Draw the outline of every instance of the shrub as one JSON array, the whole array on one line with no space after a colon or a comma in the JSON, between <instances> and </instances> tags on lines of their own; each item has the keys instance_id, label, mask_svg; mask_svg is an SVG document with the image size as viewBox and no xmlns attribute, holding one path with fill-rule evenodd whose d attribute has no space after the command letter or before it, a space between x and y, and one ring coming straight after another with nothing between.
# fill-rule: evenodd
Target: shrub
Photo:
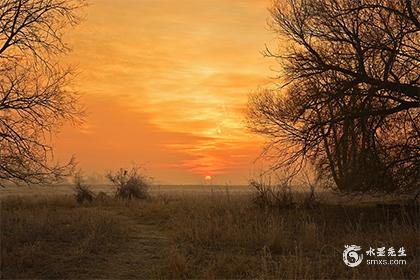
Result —
<instances>
[{"instance_id":1,"label":"shrub","mask_svg":"<svg viewBox=\"0 0 420 280\"><path fill-rule=\"evenodd\" d=\"M145 199L149 197L148 193L150 185L150 179L145 176L140 174L138 168L133 168L130 170L121 169L115 172L108 172L107 177L116 187L115 197L126 200L137 199Z\"/></svg>"},{"instance_id":2,"label":"shrub","mask_svg":"<svg viewBox=\"0 0 420 280\"><path fill-rule=\"evenodd\" d=\"M97 201L104 202L108 201L112 199L108 194L102 191L100 192L96 195L96 196L95 200Z\"/></svg>"},{"instance_id":3,"label":"shrub","mask_svg":"<svg viewBox=\"0 0 420 280\"><path fill-rule=\"evenodd\" d=\"M256 191L253 201L256 205L262 208L268 207L285 208L290 207L295 205L292 190L291 192L290 181L286 180L277 184L272 184L271 181L265 182L262 180L258 181L254 180L250 180L250 187Z\"/></svg>"},{"instance_id":4,"label":"shrub","mask_svg":"<svg viewBox=\"0 0 420 280\"><path fill-rule=\"evenodd\" d=\"M89 189L91 188L83 182L83 178L81 174L79 173L75 175L75 177L74 181L75 185L74 188L76 201L80 204L82 204L86 202L90 203L94 200L95 196L93 192Z\"/></svg>"}]
</instances>

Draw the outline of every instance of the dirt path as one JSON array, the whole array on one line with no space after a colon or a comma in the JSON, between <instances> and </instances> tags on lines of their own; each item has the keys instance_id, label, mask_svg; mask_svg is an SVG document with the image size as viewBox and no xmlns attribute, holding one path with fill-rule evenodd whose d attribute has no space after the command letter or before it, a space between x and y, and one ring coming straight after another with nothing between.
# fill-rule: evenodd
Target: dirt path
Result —
<instances>
[{"instance_id":1,"label":"dirt path","mask_svg":"<svg viewBox=\"0 0 420 280\"><path fill-rule=\"evenodd\" d=\"M143 224L140 221L126 215L109 211L111 215L119 220L123 224L128 236L121 237L120 247L111 255L98 257L95 270L90 269L90 274L97 279L150 279L154 274L155 269L162 259L164 253L164 249L169 245L169 241L162 231L158 227L153 225Z\"/></svg>"}]
</instances>

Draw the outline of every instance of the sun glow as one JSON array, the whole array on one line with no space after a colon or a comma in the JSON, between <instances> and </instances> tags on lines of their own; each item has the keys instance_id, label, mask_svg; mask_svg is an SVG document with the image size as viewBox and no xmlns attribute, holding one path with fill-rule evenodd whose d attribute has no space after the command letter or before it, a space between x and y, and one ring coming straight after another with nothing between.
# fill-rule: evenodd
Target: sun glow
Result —
<instances>
[{"instance_id":1,"label":"sun glow","mask_svg":"<svg viewBox=\"0 0 420 280\"><path fill-rule=\"evenodd\" d=\"M209 175L207 175L206 177L205 175L205 180L208 181L209 181L213 178Z\"/></svg>"},{"instance_id":2,"label":"sun glow","mask_svg":"<svg viewBox=\"0 0 420 280\"><path fill-rule=\"evenodd\" d=\"M266 31L267 4L272 1L264 0L232 1L212 0L179 0L175 6L168 0L142 1L92 0L93 4L85 9L88 15L82 24L68 34L68 43L72 48L72 54L68 59L69 64L77 66L78 74L75 81L75 90L81 93L81 101L88 112L83 127L79 130L70 125L63 129L56 141L55 154L58 160L63 161L75 154L82 169L98 172L126 166L133 162L146 163L151 176L166 184L199 183L209 174L224 182L246 183L242 176L251 168L263 142L244 128L244 113L249 93L270 83L272 62L261 55L264 45L271 40L272 34Z\"/></svg>"}]
</instances>

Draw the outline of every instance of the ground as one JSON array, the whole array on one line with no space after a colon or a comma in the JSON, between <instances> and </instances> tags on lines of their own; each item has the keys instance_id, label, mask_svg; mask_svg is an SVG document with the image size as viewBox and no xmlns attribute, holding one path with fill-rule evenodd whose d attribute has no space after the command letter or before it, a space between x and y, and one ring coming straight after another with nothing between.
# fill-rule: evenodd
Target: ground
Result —
<instances>
[{"instance_id":1,"label":"ground","mask_svg":"<svg viewBox=\"0 0 420 280\"><path fill-rule=\"evenodd\" d=\"M294 194L294 204L266 208L255 205L255 195L244 191L230 191L223 188L207 192L196 192L187 189L182 192L164 191L152 191L151 199L139 201L119 201L111 197L79 206L71 195L9 197L1 199L1 270L3 279L29 278L106 279L213 279L217 278L276 279L339 278L418 279L419 242L418 238L419 216L418 206L405 202L401 204L386 204L359 199L341 198L333 203L328 199L309 205L298 198L305 194ZM348 267L342 262L344 245L359 245L365 248L386 246L405 247L407 254L405 265L369 265L365 263L355 268Z\"/></svg>"},{"instance_id":2,"label":"ground","mask_svg":"<svg viewBox=\"0 0 420 280\"><path fill-rule=\"evenodd\" d=\"M95 269L91 270L87 276L94 278L107 279L150 279L153 275L156 264L161 262L164 248L170 243L165 233L157 226L152 224L146 224L127 215L116 213L112 211L107 211L108 214L119 221L127 234L120 237L118 249L110 256L106 256L96 262L93 266Z\"/></svg>"}]
</instances>

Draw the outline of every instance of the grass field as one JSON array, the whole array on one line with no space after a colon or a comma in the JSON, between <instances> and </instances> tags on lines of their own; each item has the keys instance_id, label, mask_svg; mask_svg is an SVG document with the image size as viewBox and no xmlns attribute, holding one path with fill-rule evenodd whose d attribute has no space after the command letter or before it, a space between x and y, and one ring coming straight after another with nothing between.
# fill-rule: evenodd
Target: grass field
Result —
<instances>
[{"instance_id":1,"label":"grass field","mask_svg":"<svg viewBox=\"0 0 420 280\"><path fill-rule=\"evenodd\" d=\"M252 194L248 192L233 192L221 190L201 193L187 192L175 196L170 192L155 192L149 200L125 202L108 198L79 206L71 195L28 197L3 197L1 204L1 275L3 279L65 278L80 279L102 278L113 279L187 279L237 278L258 279L349 279L419 279L419 208L414 205L399 206L395 205L388 206L351 200L339 203L327 199L310 207L302 203L276 208L261 208L252 203ZM405 265L368 265L364 263L352 269L342 262L344 245L359 244L363 249L385 247L406 248Z\"/></svg>"}]
</instances>

